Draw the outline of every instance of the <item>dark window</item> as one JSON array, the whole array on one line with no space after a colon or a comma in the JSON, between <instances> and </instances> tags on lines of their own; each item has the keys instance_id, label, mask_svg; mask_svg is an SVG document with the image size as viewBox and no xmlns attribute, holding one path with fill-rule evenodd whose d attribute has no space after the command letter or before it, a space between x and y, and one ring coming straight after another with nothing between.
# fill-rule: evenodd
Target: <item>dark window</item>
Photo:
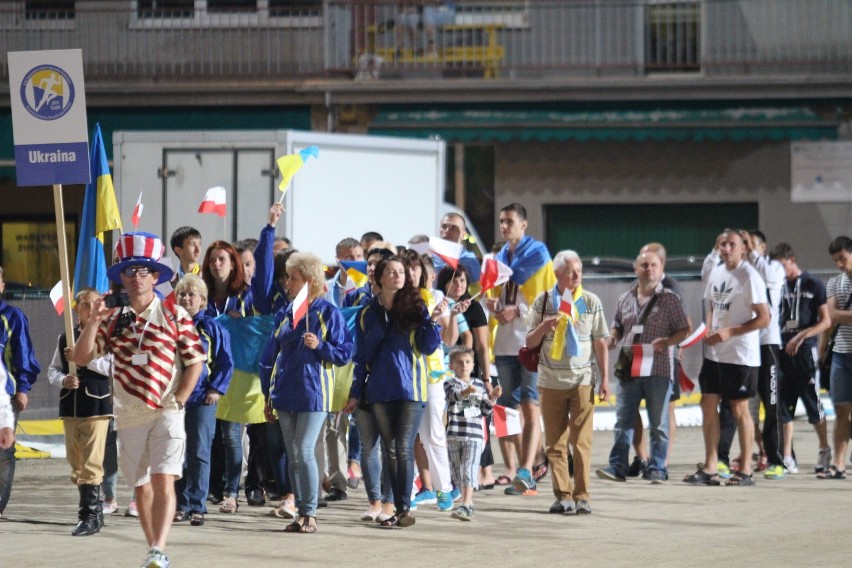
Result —
<instances>
[{"instance_id":1,"label":"dark window","mask_svg":"<svg viewBox=\"0 0 852 568\"><path fill-rule=\"evenodd\" d=\"M701 6L696 2L675 2L671 3L649 5L645 7L645 69L650 72L679 72L700 70L700 20Z\"/></svg>"},{"instance_id":2,"label":"dark window","mask_svg":"<svg viewBox=\"0 0 852 568\"><path fill-rule=\"evenodd\" d=\"M302 16L319 14L322 6L322 0L269 0L268 4L269 8L269 16L274 17Z\"/></svg>"},{"instance_id":3,"label":"dark window","mask_svg":"<svg viewBox=\"0 0 852 568\"><path fill-rule=\"evenodd\" d=\"M254 13L257 9L257 0L207 0L207 9L208 13Z\"/></svg>"},{"instance_id":4,"label":"dark window","mask_svg":"<svg viewBox=\"0 0 852 568\"><path fill-rule=\"evenodd\" d=\"M75 2L72 0L33 0L24 2L25 10L25 19L30 20L65 20L74 19L75 15Z\"/></svg>"},{"instance_id":5,"label":"dark window","mask_svg":"<svg viewBox=\"0 0 852 568\"><path fill-rule=\"evenodd\" d=\"M188 18L193 16L193 12L194 0L138 0L138 17L143 18Z\"/></svg>"}]
</instances>

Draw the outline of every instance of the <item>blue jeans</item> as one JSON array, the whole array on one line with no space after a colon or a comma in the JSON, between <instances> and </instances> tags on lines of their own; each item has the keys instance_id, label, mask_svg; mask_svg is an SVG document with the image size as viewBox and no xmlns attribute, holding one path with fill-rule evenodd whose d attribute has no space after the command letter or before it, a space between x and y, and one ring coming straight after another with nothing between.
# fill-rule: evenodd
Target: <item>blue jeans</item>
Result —
<instances>
[{"instance_id":1,"label":"blue jeans","mask_svg":"<svg viewBox=\"0 0 852 568\"><path fill-rule=\"evenodd\" d=\"M356 409L354 413L349 418L350 422L348 444L348 460L351 462L355 462L360 464L361 458L361 453L360 434L356 425L357 415L359 411Z\"/></svg>"},{"instance_id":2,"label":"blue jeans","mask_svg":"<svg viewBox=\"0 0 852 568\"><path fill-rule=\"evenodd\" d=\"M666 459L669 441L668 430L668 405L673 383L668 377L656 376L634 378L629 382L619 381L616 391L617 403L614 433L614 443L609 456L609 463L619 476L625 476L628 466L629 453L634 433L633 422L643 397L646 402L646 408L649 420L650 446L650 462L648 468L649 473L656 470L666 475Z\"/></svg>"},{"instance_id":3,"label":"blue jeans","mask_svg":"<svg viewBox=\"0 0 852 568\"><path fill-rule=\"evenodd\" d=\"M356 417L356 429L359 433L362 473L369 502L380 501L387 503L394 503L394 495L390 477L390 469L381 447L378 428L372 411L358 409Z\"/></svg>"},{"instance_id":4,"label":"blue jeans","mask_svg":"<svg viewBox=\"0 0 852 568\"><path fill-rule=\"evenodd\" d=\"M426 405L426 403L405 400L377 402L370 405L384 448L384 452L388 459L391 481L394 493L394 503L397 514L407 512L410 508L411 491L414 477L414 457L413 446ZM395 456L390 452L391 447L395 450Z\"/></svg>"},{"instance_id":5,"label":"blue jeans","mask_svg":"<svg viewBox=\"0 0 852 568\"><path fill-rule=\"evenodd\" d=\"M319 486L319 473L315 453L315 447L327 412L292 412L278 411L278 416L288 457L289 476L294 492L296 505L300 516L308 516L315 517L317 505Z\"/></svg>"},{"instance_id":6,"label":"blue jeans","mask_svg":"<svg viewBox=\"0 0 852 568\"><path fill-rule=\"evenodd\" d=\"M210 458L216 423L216 405L202 405L187 407L185 411L184 421L186 434L186 454L183 475L176 483L177 511L207 514L206 501L209 487L210 469Z\"/></svg>"},{"instance_id":7,"label":"blue jeans","mask_svg":"<svg viewBox=\"0 0 852 568\"><path fill-rule=\"evenodd\" d=\"M15 443L12 446L4 450L0 450L0 513L4 512L9 500L16 467L15 454ZM15 429L17 424L17 412L15 412Z\"/></svg>"},{"instance_id":8,"label":"blue jeans","mask_svg":"<svg viewBox=\"0 0 852 568\"><path fill-rule=\"evenodd\" d=\"M497 378L503 392L497 402L503 406L516 409L523 403L532 403L539 406L539 395L537 385L538 374L530 372L522 366L516 356L495 356L495 364L498 374Z\"/></svg>"},{"instance_id":9,"label":"blue jeans","mask_svg":"<svg viewBox=\"0 0 852 568\"><path fill-rule=\"evenodd\" d=\"M242 446L242 424L216 419L216 426L220 432L225 449L225 481L223 495L226 497L230 496L234 497L238 496L243 457Z\"/></svg>"},{"instance_id":10,"label":"blue jeans","mask_svg":"<svg viewBox=\"0 0 852 568\"><path fill-rule=\"evenodd\" d=\"M276 485L277 492L283 500L283 497L293 492L287 470L287 455L281 430L280 425L275 423L267 423L267 449Z\"/></svg>"}]
</instances>

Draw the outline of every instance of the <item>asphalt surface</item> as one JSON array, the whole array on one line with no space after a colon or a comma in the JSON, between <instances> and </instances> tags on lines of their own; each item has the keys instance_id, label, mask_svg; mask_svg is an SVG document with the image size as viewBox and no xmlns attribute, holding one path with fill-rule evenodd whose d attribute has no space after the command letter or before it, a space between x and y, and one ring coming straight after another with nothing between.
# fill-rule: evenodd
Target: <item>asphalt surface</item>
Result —
<instances>
[{"instance_id":1,"label":"asphalt surface","mask_svg":"<svg viewBox=\"0 0 852 568\"><path fill-rule=\"evenodd\" d=\"M795 566L846 565L852 558L852 480L816 480L812 472L817 452L816 437L808 424L797 422L795 443L800 459L800 473L773 482L759 477L754 487L693 487L678 481L704 458L700 428L682 428L678 431L671 469L671 481L658 487L634 478L623 484L592 478L592 516L562 516L547 513L552 500L550 475L539 484L537 496L509 497L497 489L475 493L476 519L472 522L459 522L432 506L420 506L413 528L387 529L357 520L367 506L363 487L351 492L349 499L319 510L317 534L284 534L285 521L267 516L271 507L250 507L242 500L237 514L210 513L203 528L183 523L172 528L167 551L175 568L248 567L256 568L300 565L362 567L428 567L458 565L505 567L538 565L631 566ZM19 461L11 500L0 524L0 567L137 567L143 560L147 549L137 520L120 516L131 494L119 478L120 512L108 517L102 533L89 537L69 536L75 521L77 492L68 481L68 465L61 459ZM613 433L600 430L594 433L593 456L595 467L605 467Z\"/></svg>"}]
</instances>

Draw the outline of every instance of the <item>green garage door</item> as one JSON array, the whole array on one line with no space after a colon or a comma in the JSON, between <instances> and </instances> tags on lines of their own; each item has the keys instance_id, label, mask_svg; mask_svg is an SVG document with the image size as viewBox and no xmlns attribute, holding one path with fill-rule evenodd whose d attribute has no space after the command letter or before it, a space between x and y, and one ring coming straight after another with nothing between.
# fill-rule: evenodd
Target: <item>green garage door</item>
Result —
<instances>
[{"instance_id":1,"label":"green garage door","mask_svg":"<svg viewBox=\"0 0 852 568\"><path fill-rule=\"evenodd\" d=\"M669 257L693 255L703 257L712 247L718 234L725 227L750 229L758 226L758 203L743 203L729 204L707 203L700 204L574 205L554 205L545 207L546 238L548 246L553 253L565 249L574 249L583 257L593 256L634 258L643 244L654 241L660 242L666 247Z\"/></svg>"}]
</instances>

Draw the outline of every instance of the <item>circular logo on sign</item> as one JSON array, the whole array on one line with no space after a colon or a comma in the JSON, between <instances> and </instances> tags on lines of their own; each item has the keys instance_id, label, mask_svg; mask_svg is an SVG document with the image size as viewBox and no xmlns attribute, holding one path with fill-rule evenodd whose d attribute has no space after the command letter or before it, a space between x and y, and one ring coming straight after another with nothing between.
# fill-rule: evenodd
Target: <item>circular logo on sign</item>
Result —
<instances>
[{"instance_id":1,"label":"circular logo on sign","mask_svg":"<svg viewBox=\"0 0 852 568\"><path fill-rule=\"evenodd\" d=\"M37 66L28 72L21 83L20 96L23 103L28 112L37 118L44 120L55 120L65 115L72 107L75 95L75 89L70 77L65 71L53 65L46 64Z\"/></svg>"}]
</instances>

